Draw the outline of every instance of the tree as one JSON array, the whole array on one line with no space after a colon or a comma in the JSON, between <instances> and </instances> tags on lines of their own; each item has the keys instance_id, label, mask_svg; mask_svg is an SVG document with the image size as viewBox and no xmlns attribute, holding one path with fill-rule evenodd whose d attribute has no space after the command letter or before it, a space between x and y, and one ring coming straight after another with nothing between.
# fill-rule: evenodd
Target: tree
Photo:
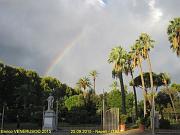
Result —
<instances>
[{"instance_id":1,"label":"tree","mask_svg":"<svg viewBox=\"0 0 180 135\"><path fill-rule=\"evenodd\" d=\"M65 105L68 109L69 110L70 110L74 107L81 107L85 105L84 101L83 96L79 95L76 95L72 96L67 99L66 98Z\"/></svg>"},{"instance_id":2,"label":"tree","mask_svg":"<svg viewBox=\"0 0 180 135\"><path fill-rule=\"evenodd\" d=\"M173 83L171 86L171 88L175 89L177 92L180 92L180 84Z\"/></svg>"},{"instance_id":3,"label":"tree","mask_svg":"<svg viewBox=\"0 0 180 135\"><path fill-rule=\"evenodd\" d=\"M92 77L93 81L94 93L95 93L96 80L97 74L98 74L96 70L94 70L90 72L90 76Z\"/></svg>"},{"instance_id":4,"label":"tree","mask_svg":"<svg viewBox=\"0 0 180 135\"><path fill-rule=\"evenodd\" d=\"M153 84L153 80L152 69L151 62L149 54L150 49L154 47L154 40L152 40L150 36L148 34L144 33L142 33L137 41L137 43L141 45L142 46L142 50L141 55L145 60L146 58L148 62L149 72L150 80L151 88L152 93L153 91L153 86L154 88Z\"/></svg>"},{"instance_id":5,"label":"tree","mask_svg":"<svg viewBox=\"0 0 180 135\"><path fill-rule=\"evenodd\" d=\"M118 90L117 87L119 86L117 82L118 81L113 81L113 82L110 86L112 91L113 90Z\"/></svg>"},{"instance_id":6,"label":"tree","mask_svg":"<svg viewBox=\"0 0 180 135\"><path fill-rule=\"evenodd\" d=\"M136 90L136 88L134 84L133 80L134 81L133 71L133 67L132 63L133 65L132 60L133 60L130 51L127 55L126 60L127 66L126 67L128 68L124 69L127 71L125 72L128 76L128 73L130 73L131 77L133 81L132 81L132 85L134 94L134 100L135 102L134 101L135 105L135 115L137 120L138 114L137 99Z\"/></svg>"},{"instance_id":7,"label":"tree","mask_svg":"<svg viewBox=\"0 0 180 135\"><path fill-rule=\"evenodd\" d=\"M122 104L120 99L123 98L121 96L121 92L118 90L113 90L108 93L107 101L108 107L112 108L116 107L117 108L122 108ZM122 111L121 109L120 111Z\"/></svg>"},{"instance_id":8,"label":"tree","mask_svg":"<svg viewBox=\"0 0 180 135\"><path fill-rule=\"evenodd\" d=\"M131 48L131 56L133 60L133 68L137 67L138 66L140 70L140 74L141 78L142 88L144 99L144 118L146 114L147 114L146 107L146 93L144 81L143 75L142 64L142 55L141 57L142 49L143 49L142 45L137 42L135 42L135 43Z\"/></svg>"},{"instance_id":9,"label":"tree","mask_svg":"<svg viewBox=\"0 0 180 135\"><path fill-rule=\"evenodd\" d=\"M126 102L127 114L129 114L129 116L132 116L132 114L134 111L133 112L134 103L135 99L134 101L134 94L131 92L126 92Z\"/></svg>"},{"instance_id":10,"label":"tree","mask_svg":"<svg viewBox=\"0 0 180 135\"><path fill-rule=\"evenodd\" d=\"M112 49L109 55L108 63L109 61L109 63L113 63L113 67L112 74L113 78L117 77L119 79L121 88L122 104L122 113L125 114L126 114L126 98L123 79L123 74L122 74L125 70L125 65L126 67L125 61L126 63L127 52L120 46L118 47L116 47Z\"/></svg>"},{"instance_id":11,"label":"tree","mask_svg":"<svg viewBox=\"0 0 180 135\"><path fill-rule=\"evenodd\" d=\"M83 93L85 99L87 93L86 91L86 88L91 86L91 84L89 78L85 77L82 78L81 77L77 83L77 85L81 88L83 88Z\"/></svg>"},{"instance_id":12,"label":"tree","mask_svg":"<svg viewBox=\"0 0 180 135\"><path fill-rule=\"evenodd\" d=\"M161 113L162 119L163 117L163 112L164 108L167 108L169 102L170 104L171 102L171 101L168 94L166 94L162 89L159 93L158 91L157 98L156 96L155 101L157 106L157 110L158 108L160 115Z\"/></svg>"},{"instance_id":13,"label":"tree","mask_svg":"<svg viewBox=\"0 0 180 135\"><path fill-rule=\"evenodd\" d=\"M169 85L171 81L169 76L167 75L169 74L164 73L163 75L162 73L162 78L163 76L162 80L166 88L166 92L169 96L171 101L174 113L176 117L176 121L177 119L177 117L175 105L173 100L171 92L168 86Z\"/></svg>"},{"instance_id":14,"label":"tree","mask_svg":"<svg viewBox=\"0 0 180 135\"><path fill-rule=\"evenodd\" d=\"M180 56L180 17L176 18L175 17L172 21L171 19L169 26L168 24L167 32L169 40L171 44L170 48L174 51L172 52L176 52L177 56Z\"/></svg>"},{"instance_id":15,"label":"tree","mask_svg":"<svg viewBox=\"0 0 180 135\"><path fill-rule=\"evenodd\" d=\"M153 85L156 89L156 92L158 88L164 85L163 80L162 82L163 77L162 76L164 73L157 74L153 72L152 71L153 81ZM149 72L147 72L143 73L143 74L145 89L147 92L148 94L148 89L152 88L151 87L150 79L149 76ZM131 80L130 85L131 87L134 81L134 86L137 87L142 88L141 77L140 75L136 77L135 76L134 80ZM152 97L151 93L148 97L147 95L147 99L149 100L149 102L151 106Z\"/></svg>"},{"instance_id":16,"label":"tree","mask_svg":"<svg viewBox=\"0 0 180 135\"><path fill-rule=\"evenodd\" d=\"M41 79L41 83L39 84L41 84L41 88L48 93L51 93L53 89L58 88L60 88L62 84L61 83L58 79L51 77L44 77Z\"/></svg>"}]
</instances>

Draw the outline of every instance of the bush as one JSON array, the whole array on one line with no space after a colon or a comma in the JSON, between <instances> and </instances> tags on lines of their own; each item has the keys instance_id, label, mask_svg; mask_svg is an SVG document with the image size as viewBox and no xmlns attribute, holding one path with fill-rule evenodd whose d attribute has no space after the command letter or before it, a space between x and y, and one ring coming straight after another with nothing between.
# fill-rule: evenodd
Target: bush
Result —
<instances>
[{"instance_id":1,"label":"bush","mask_svg":"<svg viewBox=\"0 0 180 135\"><path fill-rule=\"evenodd\" d=\"M149 127L151 123L150 116L146 115L145 118L145 127L148 128Z\"/></svg>"},{"instance_id":2,"label":"bush","mask_svg":"<svg viewBox=\"0 0 180 135\"><path fill-rule=\"evenodd\" d=\"M159 122L160 125L159 126L160 129L169 129L170 127L170 121L165 119L160 119Z\"/></svg>"},{"instance_id":3,"label":"bush","mask_svg":"<svg viewBox=\"0 0 180 135\"><path fill-rule=\"evenodd\" d=\"M141 118L140 116L136 122L137 125L141 125L139 124L145 125L145 126L147 129L150 125L150 118L147 114L144 118L143 115Z\"/></svg>"},{"instance_id":4,"label":"bush","mask_svg":"<svg viewBox=\"0 0 180 135\"><path fill-rule=\"evenodd\" d=\"M127 121L125 122L130 123L132 123L133 122L133 118L131 117L127 117Z\"/></svg>"},{"instance_id":5,"label":"bush","mask_svg":"<svg viewBox=\"0 0 180 135\"><path fill-rule=\"evenodd\" d=\"M143 117L139 117L137 121L136 119L136 124L138 125L142 124L143 126L145 123L145 118Z\"/></svg>"},{"instance_id":6,"label":"bush","mask_svg":"<svg viewBox=\"0 0 180 135\"><path fill-rule=\"evenodd\" d=\"M127 117L127 115L123 114L120 115L120 120L121 124L125 124Z\"/></svg>"}]
</instances>

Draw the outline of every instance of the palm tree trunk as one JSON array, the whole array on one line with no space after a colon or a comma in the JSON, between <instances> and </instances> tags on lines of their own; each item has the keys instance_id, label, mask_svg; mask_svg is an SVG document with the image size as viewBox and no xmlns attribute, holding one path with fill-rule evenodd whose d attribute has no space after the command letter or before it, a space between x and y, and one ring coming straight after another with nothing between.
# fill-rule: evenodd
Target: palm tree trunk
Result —
<instances>
[{"instance_id":1,"label":"palm tree trunk","mask_svg":"<svg viewBox=\"0 0 180 135\"><path fill-rule=\"evenodd\" d=\"M137 100L136 89L134 85L134 79L133 74L131 69L130 71L131 77L133 81L133 89L134 93L135 105L135 117L136 115L135 119L139 118L138 117L138 113L137 104Z\"/></svg>"},{"instance_id":2,"label":"palm tree trunk","mask_svg":"<svg viewBox=\"0 0 180 135\"><path fill-rule=\"evenodd\" d=\"M119 78L121 89L122 103L122 114L126 114L126 106L125 101L126 99L125 94L125 90L123 80L123 75L121 71L119 74Z\"/></svg>"},{"instance_id":3,"label":"palm tree trunk","mask_svg":"<svg viewBox=\"0 0 180 135\"><path fill-rule=\"evenodd\" d=\"M153 79L152 72L152 68L149 55L147 52L147 58L149 69L150 81L151 87L151 91L153 95L154 95L154 89L153 86L154 88L153 83ZM155 101L150 101L153 102ZM154 97L154 96L153 96L153 97Z\"/></svg>"},{"instance_id":4,"label":"palm tree trunk","mask_svg":"<svg viewBox=\"0 0 180 135\"><path fill-rule=\"evenodd\" d=\"M150 58L149 55L148 51L147 53L147 58L149 70L150 81L151 87L151 91L152 95L150 96L152 96L151 103L151 107L152 121L151 119L152 123L151 126L152 124L152 129L154 133L154 124L155 110L155 105L154 94L154 90L153 86L154 88L153 83L152 69Z\"/></svg>"},{"instance_id":5,"label":"palm tree trunk","mask_svg":"<svg viewBox=\"0 0 180 135\"><path fill-rule=\"evenodd\" d=\"M95 81L96 79L95 78L93 79L94 83L94 95L95 93Z\"/></svg>"},{"instance_id":6,"label":"palm tree trunk","mask_svg":"<svg viewBox=\"0 0 180 135\"><path fill-rule=\"evenodd\" d=\"M84 100L86 97L86 93L85 88L83 92Z\"/></svg>"},{"instance_id":7,"label":"palm tree trunk","mask_svg":"<svg viewBox=\"0 0 180 135\"><path fill-rule=\"evenodd\" d=\"M143 94L144 98L144 118L147 113L146 108L146 95L145 86L143 74L141 62L140 62L139 63L140 73L142 85ZM140 59L139 57L139 62L140 60Z\"/></svg>"}]
</instances>

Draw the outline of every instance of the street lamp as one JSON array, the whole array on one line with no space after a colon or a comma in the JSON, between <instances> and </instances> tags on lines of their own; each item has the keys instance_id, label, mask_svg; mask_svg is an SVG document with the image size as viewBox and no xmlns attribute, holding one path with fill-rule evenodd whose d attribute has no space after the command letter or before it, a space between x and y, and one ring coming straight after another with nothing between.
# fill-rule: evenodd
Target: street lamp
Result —
<instances>
[{"instance_id":1,"label":"street lamp","mask_svg":"<svg viewBox=\"0 0 180 135\"><path fill-rule=\"evenodd\" d=\"M1 130L3 130L4 124L4 112L6 104L5 102L3 105L2 115L1 126Z\"/></svg>"},{"instance_id":2,"label":"street lamp","mask_svg":"<svg viewBox=\"0 0 180 135\"><path fill-rule=\"evenodd\" d=\"M56 101L56 128L58 131L58 98Z\"/></svg>"},{"instance_id":3,"label":"street lamp","mask_svg":"<svg viewBox=\"0 0 180 135\"><path fill-rule=\"evenodd\" d=\"M155 103L154 96L155 92L154 94L154 89L152 89L152 106L151 110L152 118L151 120L152 124L152 135L155 135Z\"/></svg>"},{"instance_id":4,"label":"street lamp","mask_svg":"<svg viewBox=\"0 0 180 135\"><path fill-rule=\"evenodd\" d=\"M104 97L104 88L103 91L103 109L102 107L103 111L102 109L103 113L103 130L105 130L105 110Z\"/></svg>"}]
</instances>

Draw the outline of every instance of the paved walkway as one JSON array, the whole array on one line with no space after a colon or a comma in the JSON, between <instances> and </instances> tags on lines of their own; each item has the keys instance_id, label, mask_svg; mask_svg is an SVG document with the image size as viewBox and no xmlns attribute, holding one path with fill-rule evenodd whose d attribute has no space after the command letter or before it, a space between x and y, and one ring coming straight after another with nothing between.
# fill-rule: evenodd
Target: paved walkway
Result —
<instances>
[{"instance_id":1,"label":"paved walkway","mask_svg":"<svg viewBox=\"0 0 180 135\"><path fill-rule=\"evenodd\" d=\"M85 134L81 133L83 134L79 133L71 133L70 134L71 130L66 129L68 130L60 130L59 132L52 134L55 135L61 135L59 134L64 135L74 135L72 134L77 135L152 135L152 132L149 130L147 130L143 132L138 129L133 129L117 133L99 134L101 133L97 134L99 133L83 133ZM180 135L180 130L158 130L155 135Z\"/></svg>"},{"instance_id":2,"label":"paved walkway","mask_svg":"<svg viewBox=\"0 0 180 135\"><path fill-rule=\"evenodd\" d=\"M36 134L39 135L152 135L150 130L146 130L145 132L142 132L138 129L133 129L121 132L115 133L101 133L105 131L103 131L99 129L96 128L98 127L91 128L93 127L90 127L85 129L82 127L83 128L78 127L80 128L74 127L66 127L62 128L55 132L53 132L50 134ZM155 135L180 135L180 130L157 130ZM25 135L36 135L34 134L22 134ZM21 134L12 134L15 135L23 135ZM3 134L6 135L13 135L11 134Z\"/></svg>"},{"instance_id":3,"label":"paved walkway","mask_svg":"<svg viewBox=\"0 0 180 135\"><path fill-rule=\"evenodd\" d=\"M103 132L99 130L99 132L98 134L98 131L95 133L88 133L88 129L86 133L72 133L72 130L67 130L69 129L65 130L61 130L53 134L54 135L60 135L58 134L67 135L74 135L72 134L77 135L150 135L152 134L148 131L142 132L138 129L134 129L126 131L115 133L100 133L101 132Z\"/></svg>"}]
</instances>

